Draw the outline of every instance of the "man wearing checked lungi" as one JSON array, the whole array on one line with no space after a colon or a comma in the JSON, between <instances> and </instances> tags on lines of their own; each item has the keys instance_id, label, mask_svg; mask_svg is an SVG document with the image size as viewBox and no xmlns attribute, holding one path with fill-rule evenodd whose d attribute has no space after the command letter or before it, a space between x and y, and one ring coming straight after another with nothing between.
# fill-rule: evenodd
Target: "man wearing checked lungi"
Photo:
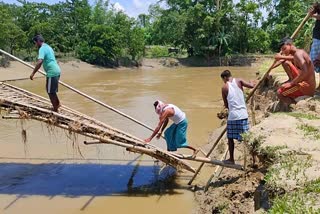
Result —
<instances>
[{"instance_id":1,"label":"man wearing checked lungi","mask_svg":"<svg viewBox=\"0 0 320 214\"><path fill-rule=\"evenodd\" d=\"M241 135L249 130L249 126L248 115L246 104L243 91L243 87L249 88L253 88L255 86L251 83L245 82L244 80L240 79L233 78L231 72L228 70L226 70L221 73L221 77L225 84L222 88L222 94L224 105L228 110L227 129L227 133L229 152L229 159L224 161L225 163L230 164L235 164L234 155L234 140L242 141L242 137Z\"/></svg>"},{"instance_id":2,"label":"man wearing checked lungi","mask_svg":"<svg viewBox=\"0 0 320 214\"><path fill-rule=\"evenodd\" d=\"M320 78L320 4L318 3L314 3L312 8L309 11L311 17L315 19L316 19L315 25L313 29L313 33L312 35L313 39L312 40L312 44L310 52L310 57L314 65L315 72L318 73ZM320 84L317 89L320 90Z\"/></svg>"},{"instance_id":3,"label":"man wearing checked lungi","mask_svg":"<svg viewBox=\"0 0 320 214\"><path fill-rule=\"evenodd\" d=\"M176 106L172 104L166 104L158 100L154 104L155 111L159 116L159 121L158 125L149 139L145 139L145 142L148 143L157 135L157 139L160 139L164 130L165 130L164 134L167 145L167 151L177 151L178 148L187 148L193 150L194 155L199 151L194 148L188 145L187 138L187 134L188 122L185 113L181 109ZM168 125L169 119L174 123L167 129L165 131L166 126Z\"/></svg>"}]
</instances>

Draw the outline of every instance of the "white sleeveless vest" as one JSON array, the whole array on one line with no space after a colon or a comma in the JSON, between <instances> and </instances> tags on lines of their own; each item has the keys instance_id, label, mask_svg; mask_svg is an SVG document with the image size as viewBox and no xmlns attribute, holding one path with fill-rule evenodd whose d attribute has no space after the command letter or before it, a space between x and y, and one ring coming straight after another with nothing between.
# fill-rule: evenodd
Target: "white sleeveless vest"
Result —
<instances>
[{"instance_id":1,"label":"white sleeveless vest","mask_svg":"<svg viewBox=\"0 0 320 214\"><path fill-rule=\"evenodd\" d=\"M182 111L181 110L181 109L176 106L172 104L168 104L163 110L164 111L169 108L173 108L175 113L173 114L175 115L169 118L170 119L176 124L178 124L183 121L186 117L185 113Z\"/></svg>"},{"instance_id":2,"label":"white sleeveless vest","mask_svg":"<svg viewBox=\"0 0 320 214\"><path fill-rule=\"evenodd\" d=\"M232 83L228 82L228 94L227 98L229 111L228 118L228 120L239 120L246 119L248 118L248 114L243 92L239 87L237 83L235 78L233 78Z\"/></svg>"}]
</instances>

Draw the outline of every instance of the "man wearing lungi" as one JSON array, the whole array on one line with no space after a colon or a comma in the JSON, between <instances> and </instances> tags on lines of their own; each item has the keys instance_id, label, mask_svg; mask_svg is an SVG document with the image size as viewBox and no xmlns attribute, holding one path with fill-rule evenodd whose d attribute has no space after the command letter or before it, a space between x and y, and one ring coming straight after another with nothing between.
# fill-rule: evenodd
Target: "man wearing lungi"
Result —
<instances>
[{"instance_id":1,"label":"man wearing lungi","mask_svg":"<svg viewBox=\"0 0 320 214\"><path fill-rule=\"evenodd\" d=\"M312 18L316 19L315 25L313 29L313 37L312 44L310 52L310 57L314 65L316 74L317 73L319 73L319 78L320 76L320 4L318 3L314 3L312 8L311 8L309 12ZM318 88L319 90L320 88L320 84Z\"/></svg>"},{"instance_id":2,"label":"man wearing lungi","mask_svg":"<svg viewBox=\"0 0 320 214\"><path fill-rule=\"evenodd\" d=\"M242 141L242 137L241 135L249 130L249 126L248 115L246 104L243 91L243 87L252 88L255 86L251 83L245 82L244 80L240 79L233 78L231 72L228 70L226 70L221 73L221 77L225 84L222 88L222 94L224 105L228 110L227 129L227 133L229 152L229 159L224 161L225 163L230 164L235 164L234 155L234 140Z\"/></svg>"},{"instance_id":3,"label":"man wearing lungi","mask_svg":"<svg viewBox=\"0 0 320 214\"><path fill-rule=\"evenodd\" d=\"M315 78L314 67L312 62L309 56L305 51L306 50L296 48L293 44L293 41L289 38L285 38L281 40L279 45L282 54L278 54L274 57L278 62L272 67L274 68L282 64L283 67L288 76L289 80L282 84L278 91L278 96L280 100L289 105L296 103L296 98L303 96L313 96L315 92L316 84Z\"/></svg>"},{"instance_id":4,"label":"man wearing lungi","mask_svg":"<svg viewBox=\"0 0 320 214\"><path fill-rule=\"evenodd\" d=\"M148 143L157 135L157 139L161 139L160 138L163 132L168 124L169 118L174 123L166 130L164 134L167 145L167 151L177 151L178 148L187 148L193 150L195 154L198 150L190 146L188 146L187 137L186 138L187 132L188 122L186 116L187 115L176 106L172 104L166 104L158 100L154 104L155 111L159 116L159 121L158 125L149 139L145 139L145 142Z\"/></svg>"}]
</instances>

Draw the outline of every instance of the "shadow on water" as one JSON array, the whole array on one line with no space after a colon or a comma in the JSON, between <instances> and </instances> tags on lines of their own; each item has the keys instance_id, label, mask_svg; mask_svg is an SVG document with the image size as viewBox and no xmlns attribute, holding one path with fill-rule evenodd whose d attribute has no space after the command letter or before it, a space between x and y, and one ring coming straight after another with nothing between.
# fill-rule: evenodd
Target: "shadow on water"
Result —
<instances>
[{"instance_id":1,"label":"shadow on water","mask_svg":"<svg viewBox=\"0 0 320 214\"><path fill-rule=\"evenodd\" d=\"M0 194L13 195L17 197L3 209L7 209L14 204L17 200L30 196L45 196L51 198L58 196L73 198L84 196L89 196L90 198L83 206L81 210L84 210L92 201L96 196L133 196L146 197L152 195L159 195L160 197L167 194L171 195L183 193L176 191L179 189L186 189L175 183L175 179L176 172L173 168L169 167L161 169L159 165L144 165L138 160L138 164L134 165L130 161L128 165L120 164L70 163L63 163L63 161L56 163L44 163L40 164L22 163L0 163Z\"/></svg>"}]
</instances>

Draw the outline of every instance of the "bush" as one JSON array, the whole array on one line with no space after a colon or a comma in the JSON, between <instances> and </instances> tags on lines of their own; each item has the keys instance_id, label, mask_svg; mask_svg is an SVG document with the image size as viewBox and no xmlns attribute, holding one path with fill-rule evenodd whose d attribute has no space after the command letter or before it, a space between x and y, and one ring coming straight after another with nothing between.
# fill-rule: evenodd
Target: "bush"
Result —
<instances>
[{"instance_id":1,"label":"bush","mask_svg":"<svg viewBox=\"0 0 320 214\"><path fill-rule=\"evenodd\" d=\"M4 56L0 56L0 67L6 67L4 68L9 67L10 63L9 59L8 58Z\"/></svg>"},{"instance_id":2,"label":"bush","mask_svg":"<svg viewBox=\"0 0 320 214\"><path fill-rule=\"evenodd\" d=\"M155 58L163 57L167 57L169 56L168 52L168 48L165 46L149 46L151 47L147 48L146 53L146 57Z\"/></svg>"}]
</instances>

